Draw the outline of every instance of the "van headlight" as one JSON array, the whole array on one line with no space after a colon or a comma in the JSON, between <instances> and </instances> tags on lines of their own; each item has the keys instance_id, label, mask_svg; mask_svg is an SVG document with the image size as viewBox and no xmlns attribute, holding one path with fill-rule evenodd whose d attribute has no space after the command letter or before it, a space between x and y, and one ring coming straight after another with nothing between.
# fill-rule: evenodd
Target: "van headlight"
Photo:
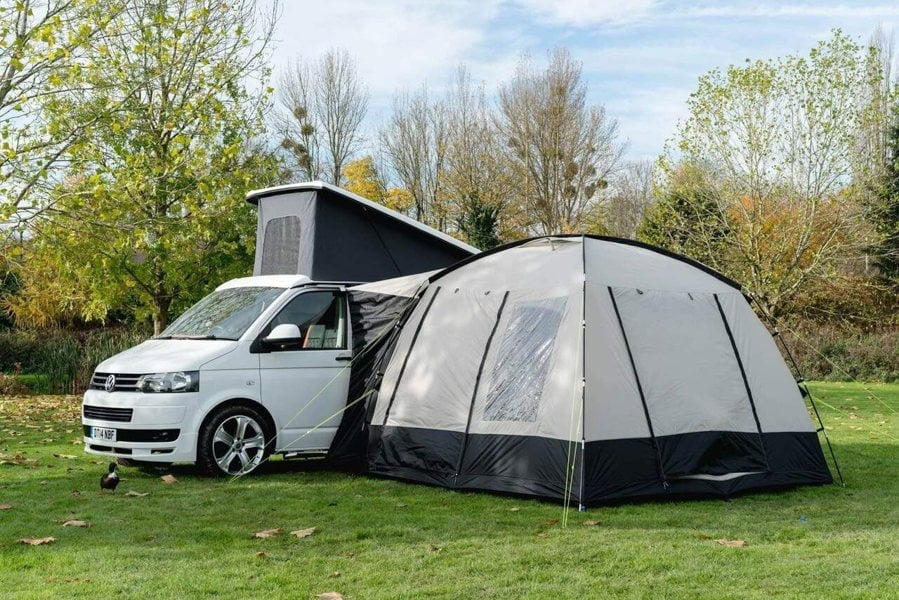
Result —
<instances>
[{"instance_id":1,"label":"van headlight","mask_svg":"<svg viewBox=\"0 0 899 600\"><path fill-rule=\"evenodd\" d=\"M155 373L142 375L138 380L136 386L138 390L147 393L170 393L197 392L199 389L199 371L177 371L179 372Z\"/></svg>"}]
</instances>

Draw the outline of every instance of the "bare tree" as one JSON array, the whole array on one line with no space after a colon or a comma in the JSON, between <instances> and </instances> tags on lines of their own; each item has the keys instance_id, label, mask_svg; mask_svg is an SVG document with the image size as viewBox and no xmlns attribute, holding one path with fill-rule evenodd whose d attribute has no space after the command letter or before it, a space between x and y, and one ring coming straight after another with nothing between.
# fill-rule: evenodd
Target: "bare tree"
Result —
<instances>
[{"instance_id":1,"label":"bare tree","mask_svg":"<svg viewBox=\"0 0 899 600\"><path fill-rule=\"evenodd\" d=\"M429 98L427 87L415 93L403 93L394 98L392 117L379 134L383 151L397 180L411 194L413 201L413 216L421 222L445 231L449 222L448 215L442 194L443 190L443 177L446 166L448 141L447 108L445 102L432 102Z\"/></svg>"},{"instance_id":2,"label":"bare tree","mask_svg":"<svg viewBox=\"0 0 899 600\"><path fill-rule=\"evenodd\" d=\"M494 119L483 85L475 85L467 68L460 66L447 98L448 124L445 193L449 207L463 234L475 245L487 247L507 238L518 237L524 224L517 217L511 165L503 152L501 135L494 125Z\"/></svg>"},{"instance_id":3,"label":"bare tree","mask_svg":"<svg viewBox=\"0 0 899 600\"><path fill-rule=\"evenodd\" d=\"M634 238L646 210L654 202L653 187L653 180L655 172L654 163L648 160L628 163L616 176L610 187L610 192L602 203L600 212L602 228L610 235L626 238Z\"/></svg>"},{"instance_id":4,"label":"bare tree","mask_svg":"<svg viewBox=\"0 0 899 600\"><path fill-rule=\"evenodd\" d=\"M287 71L280 76L277 97L279 109L273 118L275 127L283 137L282 147L293 156L301 175L308 179L322 178L337 185L343 183L343 169L362 143L362 123L367 112L368 93L359 80L355 62L346 50L331 49L313 63L299 59L292 62Z\"/></svg>"},{"instance_id":5,"label":"bare tree","mask_svg":"<svg viewBox=\"0 0 899 600\"><path fill-rule=\"evenodd\" d=\"M609 178L616 169L623 153L623 145L617 142L617 122L607 117L603 106L588 106L581 64L574 61L567 49L557 49L550 53L549 64L545 70L537 71L527 55L522 59L512 80L500 89L498 98L499 110L497 125L507 142L510 157L517 166L519 193L527 202L531 227L539 233L553 233L579 230L584 227L588 213L597 199L597 192L607 187Z\"/></svg>"}]
</instances>

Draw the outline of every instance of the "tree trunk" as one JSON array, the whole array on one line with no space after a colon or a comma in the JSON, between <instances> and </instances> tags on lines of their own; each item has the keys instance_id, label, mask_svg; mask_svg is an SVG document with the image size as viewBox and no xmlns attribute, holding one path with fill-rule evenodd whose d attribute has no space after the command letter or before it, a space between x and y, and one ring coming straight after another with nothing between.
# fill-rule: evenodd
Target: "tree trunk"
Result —
<instances>
[{"instance_id":1,"label":"tree trunk","mask_svg":"<svg viewBox=\"0 0 899 600\"><path fill-rule=\"evenodd\" d=\"M167 297L158 297L154 299L154 310L153 317L154 335L159 335L165 329L168 324L167 320L168 312L171 303L171 299Z\"/></svg>"}]
</instances>

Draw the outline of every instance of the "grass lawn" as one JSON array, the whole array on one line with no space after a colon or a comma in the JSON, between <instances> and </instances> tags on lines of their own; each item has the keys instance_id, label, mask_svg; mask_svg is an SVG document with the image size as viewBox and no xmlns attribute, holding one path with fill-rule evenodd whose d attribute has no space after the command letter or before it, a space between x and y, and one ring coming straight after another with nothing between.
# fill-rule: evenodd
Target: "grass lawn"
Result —
<instances>
[{"instance_id":1,"label":"grass lawn","mask_svg":"<svg viewBox=\"0 0 899 600\"><path fill-rule=\"evenodd\" d=\"M846 479L846 486L806 487L733 499L629 504L570 512L564 528L562 505L481 493L463 493L389 480L325 471L303 462L271 461L262 474L233 481L202 478L189 465L158 472L121 467L123 481L115 495L99 495L97 485L106 463L82 452L78 397L0 398L0 505L10 506L0 511L0 578L3 597L233 597L310 598L334 590L349 598L606 598L610 597L767 598L774 596L829 598L899 598L899 385L868 385L874 396L857 384L821 383L812 386ZM53 544L29 547L16 541L23 538L55 537ZM281 534L266 539L254 538L255 531L282 528ZM91 528L62 526L69 518L90 522ZM720 545L717 539L746 541L744 548ZM313 535L300 539L289 532L314 527ZM159 477L168 471L178 481L167 485Z\"/></svg>"}]
</instances>

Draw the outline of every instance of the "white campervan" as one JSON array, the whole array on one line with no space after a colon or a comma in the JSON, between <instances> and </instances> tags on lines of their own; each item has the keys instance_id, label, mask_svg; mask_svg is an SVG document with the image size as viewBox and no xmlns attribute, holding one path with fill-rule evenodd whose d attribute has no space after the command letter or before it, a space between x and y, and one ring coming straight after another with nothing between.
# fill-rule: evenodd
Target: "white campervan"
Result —
<instances>
[{"instance_id":1,"label":"white campervan","mask_svg":"<svg viewBox=\"0 0 899 600\"><path fill-rule=\"evenodd\" d=\"M344 285L313 282L301 275L275 275L242 278L227 282L184 313L160 335L100 363L83 400L84 443L87 452L145 462L195 461L207 473L236 475L251 472L270 453L322 453L328 450L346 403L352 338Z\"/></svg>"},{"instance_id":2,"label":"white campervan","mask_svg":"<svg viewBox=\"0 0 899 600\"><path fill-rule=\"evenodd\" d=\"M331 281L371 282L444 268L477 253L477 249L389 209L330 184L316 181L250 191L246 200L258 208L254 276L226 282L178 318L162 334L100 363L84 396L82 416L86 452L140 462L197 462L205 472L231 475L251 472L271 453L304 454L328 452L347 404L352 337L345 286Z\"/></svg>"}]
</instances>

